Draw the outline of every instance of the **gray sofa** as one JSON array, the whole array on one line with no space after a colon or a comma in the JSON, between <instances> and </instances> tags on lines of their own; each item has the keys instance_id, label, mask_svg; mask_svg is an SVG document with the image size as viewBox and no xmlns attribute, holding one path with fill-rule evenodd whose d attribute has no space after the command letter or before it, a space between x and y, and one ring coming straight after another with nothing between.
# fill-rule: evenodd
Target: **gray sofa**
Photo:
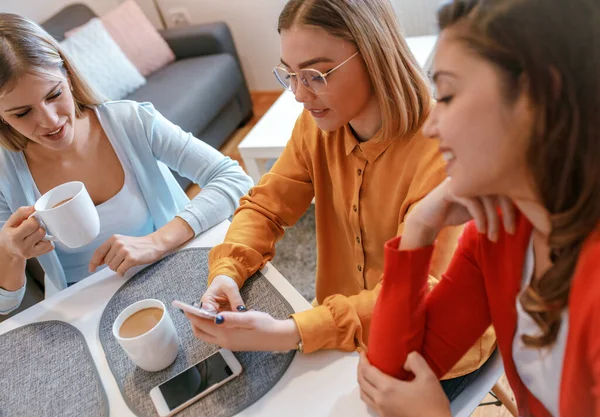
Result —
<instances>
[{"instance_id":1,"label":"gray sofa","mask_svg":"<svg viewBox=\"0 0 600 417\"><path fill-rule=\"evenodd\" d=\"M140 102L149 101L168 119L212 146L219 149L238 126L245 123L252 115L252 104L250 96L230 30L224 22L217 22L159 31L176 55L176 61L147 77L147 83L126 98ZM65 32L85 23L96 15L88 6L81 4L74 4L66 7L43 23L42 26L59 41L63 40ZM190 184L189 180L174 173L179 183L184 189Z\"/></svg>"}]
</instances>

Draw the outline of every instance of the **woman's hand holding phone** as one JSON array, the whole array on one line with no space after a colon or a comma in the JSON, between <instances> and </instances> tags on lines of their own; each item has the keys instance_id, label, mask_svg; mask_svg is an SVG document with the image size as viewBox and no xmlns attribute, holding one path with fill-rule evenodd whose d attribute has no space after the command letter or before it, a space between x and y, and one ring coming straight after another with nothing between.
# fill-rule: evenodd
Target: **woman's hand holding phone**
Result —
<instances>
[{"instance_id":1,"label":"woman's hand holding phone","mask_svg":"<svg viewBox=\"0 0 600 417\"><path fill-rule=\"evenodd\" d=\"M235 280L230 277L223 275L217 275L214 279L202 297L201 302L203 309L217 312L225 310L238 311L245 311L244 301L242 299L238 285Z\"/></svg>"},{"instance_id":2,"label":"woman's hand holding phone","mask_svg":"<svg viewBox=\"0 0 600 417\"><path fill-rule=\"evenodd\" d=\"M234 351L288 351L296 349L301 338L294 319L278 320L267 313L256 311L214 313L188 307L182 309L190 322L195 336L201 340Z\"/></svg>"},{"instance_id":3,"label":"woman's hand holding phone","mask_svg":"<svg viewBox=\"0 0 600 417\"><path fill-rule=\"evenodd\" d=\"M173 307L180 309L182 312L187 313L206 319L211 320L215 320L219 314L211 310L210 311L202 308L196 305L191 305L184 302L175 299L172 303Z\"/></svg>"}]
</instances>

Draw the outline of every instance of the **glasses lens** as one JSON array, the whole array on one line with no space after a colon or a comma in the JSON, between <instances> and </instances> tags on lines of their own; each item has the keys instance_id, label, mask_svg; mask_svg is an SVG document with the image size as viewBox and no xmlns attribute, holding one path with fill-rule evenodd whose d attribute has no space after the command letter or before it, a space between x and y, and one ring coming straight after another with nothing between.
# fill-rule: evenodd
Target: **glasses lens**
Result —
<instances>
[{"instance_id":1,"label":"glasses lens","mask_svg":"<svg viewBox=\"0 0 600 417\"><path fill-rule=\"evenodd\" d=\"M299 72L299 76L301 81L306 88L315 93L318 94L325 92L327 86L327 82L324 76L319 71L310 69L304 69Z\"/></svg>"},{"instance_id":2,"label":"glasses lens","mask_svg":"<svg viewBox=\"0 0 600 417\"><path fill-rule=\"evenodd\" d=\"M292 89L291 85L292 81L292 77L290 76L289 72L284 69L280 67L276 67L272 70L277 79L280 83L285 89L290 90Z\"/></svg>"}]
</instances>

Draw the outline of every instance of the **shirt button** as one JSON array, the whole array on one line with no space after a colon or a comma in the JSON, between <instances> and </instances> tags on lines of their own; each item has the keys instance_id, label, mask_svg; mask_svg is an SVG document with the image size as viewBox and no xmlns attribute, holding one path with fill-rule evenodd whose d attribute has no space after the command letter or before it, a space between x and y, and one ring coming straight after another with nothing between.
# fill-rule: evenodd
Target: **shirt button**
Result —
<instances>
[{"instance_id":1,"label":"shirt button","mask_svg":"<svg viewBox=\"0 0 600 417\"><path fill-rule=\"evenodd\" d=\"M359 170L358 168L357 173L359 177L362 173L362 170L360 169Z\"/></svg>"},{"instance_id":2,"label":"shirt button","mask_svg":"<svg viewBox=\"0 0 600 417\"><path fill-rule=\"evenodd\" d=\"M248 194L250 197L251 195L252 197L253 191L251 188L248 192Z\"/></svg>"},{"instance_id":3,"label":"shirt button","mask_svg":"<svg viewBox=\"0 0 600 417\"><path fill-rule=\"evenodd\" d=\"M358 209L356 205L353 205L353 211L356 212L357 212L357 208Z\"/></svg>"},{"instance_id":4,"label":"shirt button","mask_svg":"<svg viewBox=\"0 0 600 417\"><path fill-rule=\"evenodd\" d=\"M357 265L357 268L360 273L362 270L362 266L361 265Z\"/></svg>"},{"instance_id":5,"label":"shirt button","mask_svg":"<svg viewBox=\"0 0 600 417\"><path fill-rule=\"evenodd\" d=\"M356 237L356 241L359 245L360 243L360 237Z\"/></svg>"}]
</instances>

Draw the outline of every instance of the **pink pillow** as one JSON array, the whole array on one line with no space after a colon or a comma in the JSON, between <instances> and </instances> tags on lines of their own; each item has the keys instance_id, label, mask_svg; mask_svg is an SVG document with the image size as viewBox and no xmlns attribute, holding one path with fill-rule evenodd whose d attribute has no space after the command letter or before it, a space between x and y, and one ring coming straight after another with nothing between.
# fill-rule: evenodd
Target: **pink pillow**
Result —
<instances>
[{"instance_id":1,"label":"pink pillow","mask_svg":"<svg viewBox=\"0 0 600 417\"><path fill-rule=\"evenodd\" d=\"M134 0L127 0L101 18L103 25L121 49L142 75L147 76L175 60L175 55L166 42L147 18ZM79 29L75 28L65 34L67 38Z\"/></svg>"}]
</instances>

